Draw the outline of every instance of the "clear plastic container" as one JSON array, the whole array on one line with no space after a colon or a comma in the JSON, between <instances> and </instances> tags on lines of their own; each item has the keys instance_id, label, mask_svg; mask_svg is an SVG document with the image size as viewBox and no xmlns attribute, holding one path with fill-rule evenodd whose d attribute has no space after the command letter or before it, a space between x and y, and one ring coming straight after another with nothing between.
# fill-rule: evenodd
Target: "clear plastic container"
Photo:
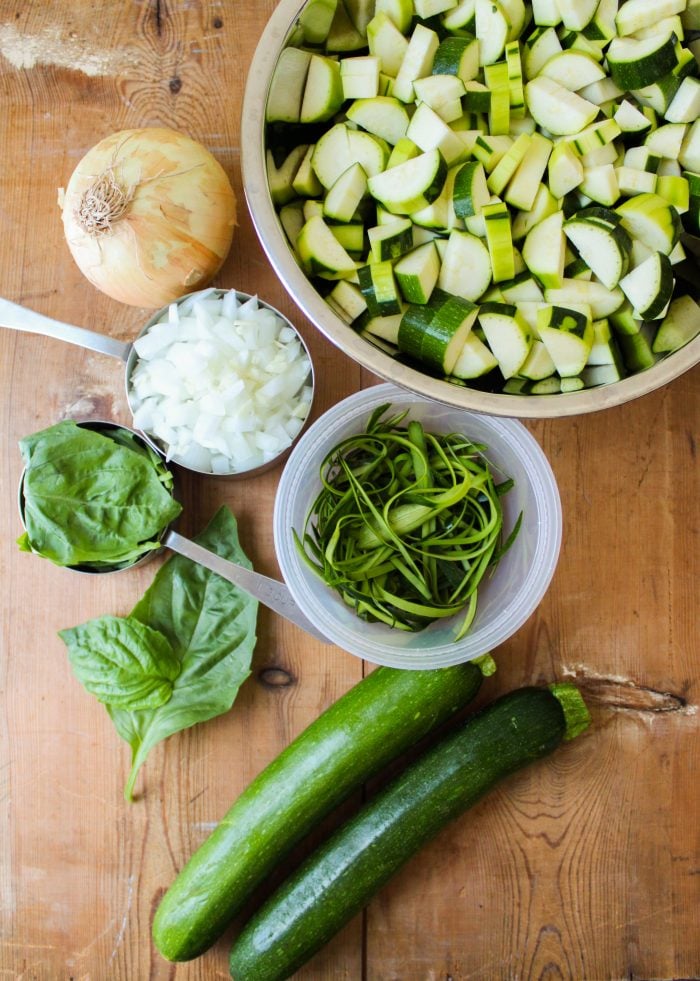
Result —
<instances>
[{"instance_id":1,"label":"clear plastic container","mask_svg":"<svg viewBox=\"0 0 700 981\"><path fill-rule=\"evenodd\" d=\"M427 400L387 383L356 393L330 409L303 435L287 462L278 487L274 512L274 534L276 551L282 574L297 603L329 639L345 650L374 663L398 668L423 669L442 667L466 661L491 651L515 633L533 613L546 591L554 573L560 549L562 525L560 498L552 470L539 444L519 421L473 413ZM303 561L294 545L292 529L302 530L308 512L321 487L318 471L327 453L345 436L362 431L372 410L385 403L409 411L409 419L418 419L432 432L461 432L488 448L485 455L495 472L513 478L514 486L503 498L505 537L509 533L522 510L523 517L519 534L492 574L488 572L479 586L477 612L468 634L459 641L454 641L462 617L438 621L419 632L409 633L378 623L367 623L356 616L335 591L324 584Z\"/></svg>"}]
</instances>

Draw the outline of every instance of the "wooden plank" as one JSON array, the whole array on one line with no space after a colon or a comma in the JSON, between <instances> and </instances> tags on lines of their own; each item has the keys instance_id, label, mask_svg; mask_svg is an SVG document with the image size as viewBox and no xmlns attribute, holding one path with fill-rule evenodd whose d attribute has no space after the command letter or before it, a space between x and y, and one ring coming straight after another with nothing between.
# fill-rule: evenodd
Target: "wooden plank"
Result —
<instances>
[{"instance_id":1,"label":"wooden plank","mask_svg":"<svg viewBox=\"0 0 700 981\"><path fill-rule=\"evenodd\" d=\"M298 977L308 979L379 979L690 978L700 969L700 865L697 601L698 563L697 369L657 394L592 417L528 424L548 453L560 485L565 518L562 558L551 589L537 613L497 654L499 674L485 684L480 701L517 685L576 677L593 703L593 731L546 762L510 779L421 853ZM103 708L75 682L56 631L106 612L127 613L152 579L154 564L119 577L77 577L17 551L14 542L21 530L14 506L20 464L18 438L67 415L100 416L128 422L120 364L54 341L0 331L0 425L2 434L0 566L4 590L0 660L0 807L6 833L0 836L0 974L24 979L93 978L213 979L226 977L229 936L192 964L169 966L149 943L152 912L173 876L249 781L300 731L363 674L362 663L262 611L253 672L229 714L173 737L152 752L139 779L139 798L130 806L121 797L129 759ZM247 68L274 0L157 0L135 4L60 2L0 6L0 295L62 320L130 339L148 312L123 306L96 292L75 267L64 241L55 196L87 149L101 136L122 128L156 124L182 128L210 148L229 172L240 200L238 235L217 283L259 292L297 322L311 346L319 383L314 415L377 377L353 365L305 321L265 260L244 205L240 173L239 118ZM251 481L183 478L184 532L195 532L222 502L237 514L244 546L260 572L278 575L270 525L277 473Z\"/></svg>"}]
</instances>

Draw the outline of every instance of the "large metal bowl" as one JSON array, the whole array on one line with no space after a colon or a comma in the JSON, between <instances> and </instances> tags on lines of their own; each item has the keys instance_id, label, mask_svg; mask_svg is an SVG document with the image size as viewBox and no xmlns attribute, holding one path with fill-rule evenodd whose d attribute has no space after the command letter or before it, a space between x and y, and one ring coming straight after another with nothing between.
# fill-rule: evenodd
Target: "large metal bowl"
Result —
<instances>
[{"instance_id":1,"label":"large metal bowl","mask_svg":"<svg viewBox=\"0 0 700 981\"><path fill-rule=\"evenodd\" d=\"M306 5L298 0L280 0L260 39L248 75L243 107L241 141L244 190L251 217L265 252L286 289L312 323L333 343L351 358L381 377L418 394L452 406L495 415L528 418L547 418L582 414L622 404L664 386L700 362L700 335L682 348L645 370L614 383L567 394L534 396L495 394L457 385L432 377L394 359L365 340L333 312L299 266L288 243L272 203L267 181L265 159L265 109L271 80L279 53L289 43L299 16Z\"/></svg>"}]
</instances>

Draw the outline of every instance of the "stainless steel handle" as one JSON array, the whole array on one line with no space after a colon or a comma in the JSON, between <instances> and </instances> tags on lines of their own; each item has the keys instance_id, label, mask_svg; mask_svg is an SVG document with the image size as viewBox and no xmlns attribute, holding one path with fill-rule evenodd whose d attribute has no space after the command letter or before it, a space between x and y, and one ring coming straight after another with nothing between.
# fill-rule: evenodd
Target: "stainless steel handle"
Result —
<instances>
[{"instance_id":1,"label":"stainless steel handle","mask_svg":"<svg viewBox=\"0 0 700 981\"><path fill-rule=\"evenodd\" d=\"M25 332L35 333L54 338L119 359L126 363L132 348L131 343L124 342L96 332L57 321L0 297L0 326Z\"/></svg>"},{"instance_id":2,"label":"stainless steel handle","mask_svg":"<svg viewBox=\"0 0 700 981\"><path fill-rule=\"evenodd\" d=\"M285 584L277 580L267 577L224 559L189 539L173 531L169 531L162 542L166 547L218 574L240 588L283 617L324 643L331 643L306 616L299 608Z\"/></svg>"}]
</instances>

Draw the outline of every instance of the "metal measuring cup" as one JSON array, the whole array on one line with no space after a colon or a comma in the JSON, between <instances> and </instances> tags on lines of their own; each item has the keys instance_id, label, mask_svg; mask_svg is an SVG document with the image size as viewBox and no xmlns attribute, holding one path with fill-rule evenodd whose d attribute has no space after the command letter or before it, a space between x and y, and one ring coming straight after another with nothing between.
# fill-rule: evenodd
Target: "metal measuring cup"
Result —
<instances>
[{"instance_id":1,"label":"metal measuring cup","mask_svg":"<svg viewBox=\"0 0 700 981\"><path fill-rule=\"evenodd\" d=\"M272 610L324 643L330 642L297 605L285 583L257 573L238 564L225 559L175 531L169 526L164 529L160 540L161 548L167 548L214 572L244 591ZM93 568L88 565L71 566L65 567L76 572L94 574L111 573L133 568L143 564L155 556L159 550L153 550L132 563L118 566ZM90 420L78 422L77 425L99 431L111 429L122 429L132 433L138 438L142 438L141 434L132 428L108 421ZM25 525L23 484L24 486L24 469L19 482L18 502L21 522Z\"/></svg>"},{"instance_id":2,"label":"metal measuring cup","mask_svg":"<svg viewBox=\"0 0 700 981\"><path fill-rule=\"evenodd\" d=\"M64 341L95 352L116 358L125 364L125 386L128 405L133 417L135 411L130 384L132 374L140 359L133 342L121 341L98 332L60 322L0 297L0 327L38 334ZM311 404L304 425L289 446L269 461L252 469L214 474L210 471L175 462L184 469L209 476L216 476L249 478L260 474L278 465L287 456L305 428L311 413ZM311 402L315 391L313 366L308 348L300 334L284 314L258 297L258 304L276 315L287 325L294 330L304 350L310 365L308 380L311 388ZM178 304L195 301L199 297L214 295L223 296L228 290L212 288L183 296L174 302ZM171 304L167 304L151 316L137 336L136 341L145 334L166 315ZM137 433L154 449L167 458L168 447L148 432L138 429ZM237 298L242 302L252 299L251 294L236 290Z\"/></svg>"}]
</instances>

